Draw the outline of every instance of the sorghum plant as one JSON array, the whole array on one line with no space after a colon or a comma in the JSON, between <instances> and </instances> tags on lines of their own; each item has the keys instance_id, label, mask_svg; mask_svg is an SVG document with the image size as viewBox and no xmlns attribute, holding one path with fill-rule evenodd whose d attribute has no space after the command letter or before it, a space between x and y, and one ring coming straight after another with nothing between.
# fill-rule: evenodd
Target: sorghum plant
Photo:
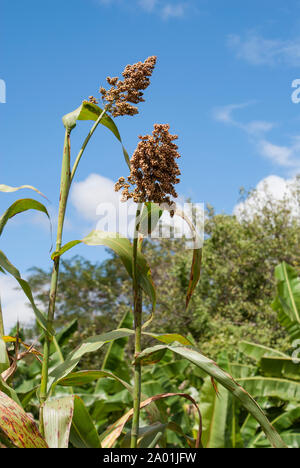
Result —
<instances>
[{"instance_id":1,"label":"sorghum plant","mask_svg":"<svg viewBox=\"0 0 300 468\"><path fill-rule=\"evenodd\" d=\"M10 339L4 336L0 344L2 369L0 400L0 443L22 447L60 448L69 446L94 448L114 447L128 422L132 417L131 448L137 447L146 433L149 447L159 445L165 429L175 430L172 423L162 426L161 422L166 420L167 415L162 415L155 401L175 396L187 399L195 408L198 419L198 429L196 437L192 440L188 438L189 444L197 448L201 446L202 420L198 404L189 394L181 392L144 396L141 392L141 367L159 362L167 350L187 360L210 376L212 387L217 391L217 384L225 387L257 421L274 447L284 447L285 445L256 402L232 377L194 347L190 340L178 334L156 334L146 331L154 316L156 300L156 292L147 260L143 253L143 239L149 232L152 216L160 217L164 209L168 210L171 216L183 216L196 237L196 233L192 223L176 206L173 199L177 197L175 186L179 181L180 172L177 163L179 156L175 135L170 134L168 125L155 124L153 134L141 137L131 161L122 143L123 153L130 171L127 179L121 177L116 184L116 190L122 190L124 201L131 199L137 204L133 241L118 234L95 230L83 239L62 244L64 223L70 189L80 161L91 138L100 123L108 128L122 144L121 136L112 117L138 114L137 104L144 101L143 94L150 83L150 78L156 64L156 57L150 57L145 62L127 66L123 73L123 80L116 77L107 79L110 89L100 88L104 109L99 108L97 99L91 96L74 111L64 116L63 120L65 131L60 188L58 225L55 250L51 257L53 262L48 312L46 318L36 307L29 286L20 276L4 255L0 254L0 272L7 271L15 276L31 303L43 333L42 340L44 344L40 384L37 390L40 402L40 431L25 412L17 394L3 379L3 374L9 367L6 350L2 345ZM54 330L55 304L59 282L60 256L80 243L109 247L119 256L132 280L133 298L134 330L122 327L105 334L88 338L66 356L62 352ZM72 388L104 378L114 379L128 391L133 400L133 408L106 430L104 434L98 434L95 424L81 398L73 393ZM99 369L74 372L82 356L87 353L95 353L106 344L132 336L136 337L133 367L133 385L105 368L105 361ZM90 120L94 122L72 166L71 161L71 134L79 120ZM191 297L200 278L202 249L195 243L189 283L186 294L186 307L189 307ZM139 430L140 412L145 407L152 422L146 431ZM142 349L142 335L149 336L163 343L146 349ZM0 220L0 232L7 220L21 210L19 205L4 214ZM152 314L150 318L143 313L143 294L150 298L152 305ZM56 397L56 387L69 387L70 395ZM28 206L48 214L44 206L27 202ZM0 335L4 334L0 313ZM27 350L37 355L36 350L29 346ZM18 336L11 339L20 344ZM26 399L33 397L34 388ZM17 358L11 365L17 366Z\"/></svg>"}]
</instances>

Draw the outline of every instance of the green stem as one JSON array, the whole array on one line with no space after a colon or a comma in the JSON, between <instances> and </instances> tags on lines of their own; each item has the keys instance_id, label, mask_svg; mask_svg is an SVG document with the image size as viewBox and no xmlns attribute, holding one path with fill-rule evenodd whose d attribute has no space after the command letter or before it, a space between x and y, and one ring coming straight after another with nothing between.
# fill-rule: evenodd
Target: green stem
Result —
<instances>
[{"instance_id":1,"label":"green stem","mask_svg":"<svg viewBox=\"0 0 300 468\"><path fill-rule=\"evenodd\" d=\"M71 172L70 163L70 134L72 129L66 129L65 136L62 166L58 222L56 246L56 251L60 250L62 243L62 238L67 202L71 185L81 158L87 145L110 105L104 109L91 129L82 146L77 156ZM45 339L41 380L40 395L40 402L41 406L40 417L40 428L42 434L43 432L43 404L47 398L48 375L50 351L52 340L50 336L46 336ZM53 325L58 282L58 278L60 261L60 257L55 257L51 279L49 304L47 321L49 326Z\"/></svg>"},{"instance_id":2,"label":"green stem","mask_svg":"<svg viewBox=\"0 0 300 468\"><path fill-rule=\"evenodd\" d=\"M141 212L141 205L139 204L137 209L136 218L136 223L133 244L133 284L134 306L134 317L135 339L135 359L141 351L142 316L142 290L138 283L137 270L137 260L138 250L141 250L142 244L138 240L138 232L139 226L137 221ZM141 367L140 363L134 362L134 378L133 401L133 415L131 437L131 448L135 448L137 447L139 431L140 406L141 400Z\"/></svg>"},{"instance_id":3,"label":"green stem","mask_svg":"<svg viewBox=\"0 0 300 468\"><path fill-rule=\"evenodd\" d=\"M65 133L61 178L59 210L56 246L56 251L61 249L63 228L70 185L70 130L67 129ZM50 347L53 339L47 334L45 338L42 371L40 393L41 412L40 425L41 431L43 434L43 411L42 406L47 397L48 371L49 365ZM47 320L49 327L52 327L54 318L55 306L57 292L60 257L55 257L51 279L50 294Z\"/></svg>"}]
</instances>

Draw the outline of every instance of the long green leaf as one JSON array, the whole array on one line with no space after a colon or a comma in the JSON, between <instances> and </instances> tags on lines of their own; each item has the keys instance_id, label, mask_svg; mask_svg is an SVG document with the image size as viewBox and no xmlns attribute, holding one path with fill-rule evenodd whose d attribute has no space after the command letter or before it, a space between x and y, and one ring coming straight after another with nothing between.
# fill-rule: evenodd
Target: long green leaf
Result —
<instances>
[{"instance_id":1,"label":"long green leaf","mask_svg":"<svg viewBox=\"0 0 300 468\"><path fill-rule=\"evenodd\" d=\"M81 243L91 246L106 246L113 250L120 258L131 278L132 278L132 265L133 249L129 239L122 237L117 233L112 233L101 231L93 231L82 240L78 240L72 241L65 245L58 251L52 254L52 259L62 255L75 246ZM156 292L151 275L151 271L144 256L141 252L138 252L137 257L138 278L140 285L148 296L150 297L152 303L153 309L155 309L156 303Z\"/></svg>"},{"instance_id":2,"label":"long green leaf","mask_svg":"<svg viewBox=\"0 0 300 468\"><path fill-rule=\"evenodd\" d=\"M300 383L288 380L276 378L270 378L258 376L256 377L251 377L243 379L238 379L238 383L244 387L253 397L273 397L278 398L284 401L300 401Z\"/></svg>"},{"instance_id":3,"label":"long green leaf","mask_svg":"<svg viewBox=\"0 0 300 468\"><path fill-rule=\"evenodd\" d=\"M300 323L291 320L290 317L290 313L289 308L287 304L282 297L278 297L277 302L275 301L272 306L276 310L278 315L278 319L281 324L287 331L290 336L290 340L292 343L297 340L300 339Z\"/></svg>"},{"instance_id":4,"label":"long green leaf","mask_svg":"<svg viewBox=\"0 0 300 468\"><path fill-rule=\"evenodd\" d=\"M225 448L225 439L229 393L225 388L216 384L219 394L217 394L215 389L212 384L210 377L206 378L202 387L201 386L200 401L200 409L203 420L203 424L202 443L204 448Z\"/></svg>"},{"instance_id":5,"label":"long green leaf","mask_svg":"<svg viewBox=\"0 0 300 468\"><path fill-rule=\"evenodd\" d=\"M76 395L74 397L74 410L72 423L70 435L70 440L73 445L77 448L101 448L100 440L95 426L82 400Z\"/></svg>"},{"instance_id":6,"label":"long green leaf","mask_svg":"<svg viewBox=\"0 0 300 468\"><path fill-rule=\"evenodd\" d=\"M257 361L260 361L262 357L267 356L272 356L280 358L288 358L288 355L268 347L261 345L260 345L246 341L242 341L239 345L239 350L243 353L247 355L249 357Z\"/></svg>"},{"instance_id":7,"label":"long green leaf","mask_svg":"<svg viewBox=\"0 0 300 468\"><path fill-rule=\"evenodd\" d=\"M95 336L87 339L72 352L68 355L64 363L60 364L53 369L50 374L49 384L52 385L59 381L68 376L77 365L84 354L93 352L97 351L106 344L114 340L130 336L133 332L130 330L124 330L120 329L99 336Z\"/></svg>"},{"instance_id":8,"label":"long green leaf","mask_svg":"<svg viewBox=\"0 0 300 468\"><path fill-rule=\"evenodd\" d=\"M275 276L278 282L277 285L277 297L272 307L276 310L280 307L280 297L287 304L288 308L286 308L284 312L288 314L290 321L300 324L300 280L297 271L287 263L283 262L275 268Z\"/></svg>"},{"instance_id":9,"label":"long green leaf","mask_svg":"<svg viewBox=\"0 0 300 468\"><path fill-rule=\"evenodd\" d=\"M260 362L260 366L262 370L265 375L275 377L280 377L300 381L300 359L298 362L294 359L286 357L282 358L274 357L263 357Z\"/></svg>"},{"instance_id":10,"label":"long green leaf","mask_svg":"<svg viewBox=\"0 0 300 468\"><path fill-rule=\"evenodd\" d=\"M21 407L4 393L0 391L0 428L15 446L19 448L48 448L46 441L42 437L37 428L32 418L29 417Z\"/></svg>"},{"instance_id":11,"label":"long green leaf","mask_svg":"<svg viewBox=\"0 0 300 468\"><path fill-rule=\"evenodd\" d=\"M79 371L75 373L71 373L66 377L57 381L56 385L69 386L78 386L85 385L99 379L106 378L114 379L120 383L131 393L132 391L132 386L111 372L102 370L99 371L95 370L86 370L84 371Z\"/></svg>"},{"instance_id":12,"label":"long green leaf","mask_svg":"<svg viewBox=\"0 0 300 468\"><path fill-rule=\"evenodd\" d=\"M283 431L284 431L292 427L295 422L300 419L300 406L289 411L284 412L272 421L272 424L279 433L281 433L281 436L284 437ZM256 435L248 446L248 448L255 448L258 444L263 438L263 433L260 433ZM294 443L286 440L285 441L290 448L294 447Z\"/></svg>"},{"instance_id":13,"label":"long green leaf","mask_svg":"<svg viewBox=\"0 0 300 468\"><path fill-rule=\"evenodd\" d=\"M68 355L64 363L62 363L55 367L51 372L49 381L52 386L69 375L79 362L82 356L88 353L97 351L107 343L111 343L112 341L129 337L133 335L135 331L128 329L118 329L108 333L91 337L85 340L73 351ZM148 336L151 336L157 340L169 343L175 340L184 344L189 343L187 339L178 334L166 334L158 335L160 334L142 333Z\"/></svg>"},{"instance_id":14,"label":"long green leaf","mask_svg":"<svg viewBox=\"0 0 300 468\"><path fill-rule=\"evenodd\" d=\"M156 346L145 350L139 354L138 359L142 364L144 359L148 359L154 353L167 349L187 359L198 367L204 371L222 385L237 398L248 412L253 415L255 419L259 422L266 435L274 447L279 448L286 447L279 435L271 425L262 410L252 397L248 394L246 390L239 385L231 376L218 367L216 363L204 356L197 350L193 348L189 348L173 345L175 346Z\"/></svg>"},{"instance_id":15,"label":"long green leaf","mask_svg":"<svg viewBox=\"0 0 300 468\"><path fill-rule=\"evenodd\" d=\"M50 222L50 217L47 210L45 206L39 202L33 199L20 199L13 203L5 212L0 219L0 237L2 233L5 226L9 219L20 213L30 210L38 211L43 213L47 216Z\"/></svg>"}]
</instances>

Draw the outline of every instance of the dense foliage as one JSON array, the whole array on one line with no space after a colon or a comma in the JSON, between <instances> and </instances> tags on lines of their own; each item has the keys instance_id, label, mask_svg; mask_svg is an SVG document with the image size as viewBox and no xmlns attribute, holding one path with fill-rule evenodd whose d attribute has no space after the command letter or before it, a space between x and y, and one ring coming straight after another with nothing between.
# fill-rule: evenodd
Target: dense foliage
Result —
<instances>
[{"instance_id":1,"label":"dense foliage","mask_svg":"<svg viewBox=\"0 0 300 468\"><path fill-rule=\"evenodd\" d=\"M159 240L147 242L144 248L158 292L158 299L153 329L158 332L179 332L192 335L204 353L216 358L221 351L226 351L235 359L240 340L245 339L284 350L288 345L286 333L279 324L275 313L271 306L276 286L274 270L278 262L285 261L300 270L300 233L297 221L291 217L290 201L275 202L269 201L253 217L246 216L239 220L235 215L215 214L212 208L207 210L206 235L203 252L203 262L200 281L192 298L189 310L185 311L185 293L188 283L191 258L191 251L185 250L183 240ZM131 284L117 255L111 255L104 262L95 264L79 257L63 260L57 302L57 327L63 324L66 316L79 319L78 340L93 333L98 334L116 326L124 312L131 308ZM29 280L33 290L46 309L48 298L49 273L35 268Z\"/></svg>"},{"instance_id":2,"label":"dense foliage","mask_svg":"<svg viewBox=\"0 0 300 468\"><path fill-rule=\"evenodd\" d=\"M122 81L117 77L107 79L110 89L100 88L105 108L101 109L93 96L62 118L65 129L55 250L51 253L52 271L35 270L28 282L0 249L0 274L10 274L22 289L35 315L36 325L23 333L18 326L9 335L5 334L0 301L0 447L41 448L183 447L207 448L216 447L299 447L299 408L300 394L298 344L300 340L300 282L298 268L299 234L294 200L273 201L266 193L262 204L258 193L252 193L237 216L217 215L208 207L203 247L192 215L184 212L168 196L178 197L173 186L179 182L180 171L175 160L179 157L169 125L156 124L154 134L141 137L136 151L130 160L112 116L135 115L139 109L131 104L141 104L156 63L156 56L124 68ZM83 238L63 244L64 224L70 190L81 159L92 136L101 123L120 142L130 174L127 179L120 177L115 189L123 188L123 200L133 196L136 212L132 237L97 229ZM162 217L168 212L185 223L191 235L191 252L186 249L185 238L156 242L147 238ZM109 248L114 254L102 264L93 264L81 258L64 260L64 255L79 244ZM40 211L49 218L47 207L33 199L20 199L8 207L0 219L0 236L11 218L29 210ZM75 159L71 154L71 134L81 120L94 121ZM14 187L0 184L0 193L29 189L43 195L32 186ZM293 194L299 206L298 180ZM129 193L130 184L137 188Z\"/></svg>"}]
</instances>

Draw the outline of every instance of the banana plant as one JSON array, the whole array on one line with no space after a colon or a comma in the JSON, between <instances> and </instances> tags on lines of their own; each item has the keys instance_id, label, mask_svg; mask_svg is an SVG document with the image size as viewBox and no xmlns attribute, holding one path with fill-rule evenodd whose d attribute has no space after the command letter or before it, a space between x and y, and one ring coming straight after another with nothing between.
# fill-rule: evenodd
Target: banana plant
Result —
<instances>
[{"instance_id":1,"label":"banana plant","mask_svg":"<svg viewBox=\"0 0 300 468\"><path fill-rule=\"evenodd\" d=\"M293 448L300 448L300 380L299 359L283 352L254 343L243 341L239 347L240 352L255 362L254 366L231 363L225 355L220 357L223 367L228 370L239 383L254 396L268 414L273 415L270 419L272 424L288 447ZM257 421L251 415L245 416L240 428L238 423L242 416L240 405L233 405L231 394L218 385L218 396L212 388L207 377L200 393L201 401L200 408L203 418L203 446L207 448L243 447L248 448L259 448L271 446L261 430ZM295 269L283 262L275 268L275 274L277 281L277 294L272 306L277 313L279 321L286 329L289 334L292 343L299 338L300 326L299 316L300 306L300 280Z\"/></svg>"}]
</instances>

